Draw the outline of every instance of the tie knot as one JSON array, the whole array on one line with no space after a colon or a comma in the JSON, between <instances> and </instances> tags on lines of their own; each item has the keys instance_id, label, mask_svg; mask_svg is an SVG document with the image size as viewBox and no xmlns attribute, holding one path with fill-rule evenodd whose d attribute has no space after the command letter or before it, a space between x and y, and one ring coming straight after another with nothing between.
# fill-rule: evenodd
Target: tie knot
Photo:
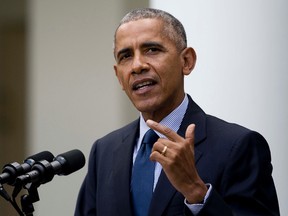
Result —
<instances>
[{"instance_id":1,"label":"tie knot","mask_svg":"<svg viewBox=\"0 0 288 216\"><path fill-rule=\"evenodd\" d=\"M150 129L149 129L144 136L143 139L142 143L149 144L152 146L158 139L159 137L155 132L154 130Z\"/></svg>"}]
</instances>

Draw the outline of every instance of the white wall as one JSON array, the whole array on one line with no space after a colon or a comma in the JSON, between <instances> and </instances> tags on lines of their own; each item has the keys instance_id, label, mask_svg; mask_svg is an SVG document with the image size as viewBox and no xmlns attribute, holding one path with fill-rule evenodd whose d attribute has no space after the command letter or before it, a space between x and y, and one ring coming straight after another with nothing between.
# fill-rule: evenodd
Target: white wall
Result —
<instances>
[{"instance_id":1,"label":"white wall","mask_svg":"<svg viewBox=\"0 0 288 216\"><path fill-rule=\"evenodd\" d=\"M272 154L272 161L274 168L273 174L278 194L282 215L288 215L288 207L287 203L288 195L287 183L288 179L287 160L287 140L286 135L288 128L288 75L287 71L288 65L288 27L287 23L288 17L288 2L283 0L243 0L239 1L219 0L198 1L194 0L178 0L176 5L175 0L150 0L150 6L168 11L181 20L187 31L189 45L195 48L198 55L198 62L195 70L186 80L186 90L207 113L215 115L228 121L235 122L260 132L269 142Z\"/></svg>"},{"instance_id":2,"label":"white wall","mask_svg":"<svg viewBox=\"0 0 288 216\"><path fill-rule=\"evenodd\" d=\"M117 128L136 116L136 112L130 111L132 106L122 91L114 74L113 66L114 62L112 48L114 31L127 6L124 1L116 0L95 1L91 0L80 1L76 0L30 0L29 5L29 19L28 23L29 33L29 67L28 71L29 97L28 105L29 137L28 141L31 154L45 150L49 150L55 155L74 149L80 149L85 155L87 160L92 144L96 139ZM88 166L68 176L55 176L53 180L39 188L40 201L35 204L35 215L47 216L54 215L73 215L79 189Z\"/></svg>"}]
</instances>

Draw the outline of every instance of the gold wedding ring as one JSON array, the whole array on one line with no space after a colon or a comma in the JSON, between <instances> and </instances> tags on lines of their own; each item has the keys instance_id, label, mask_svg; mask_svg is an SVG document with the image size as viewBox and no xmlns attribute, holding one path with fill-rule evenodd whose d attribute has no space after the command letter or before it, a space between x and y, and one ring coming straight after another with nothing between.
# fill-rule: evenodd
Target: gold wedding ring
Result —
<instances>
[{"instance_id":1,"label":"gold wedding ring","mask_svg":"<svg viewBox=\"0 0 288 216\"><path fill-rule=\"evenodd\" d=\"M164 146L164 148L161 153L164 157L167 150L167 146Z\"/></svg>"}]
</instances>

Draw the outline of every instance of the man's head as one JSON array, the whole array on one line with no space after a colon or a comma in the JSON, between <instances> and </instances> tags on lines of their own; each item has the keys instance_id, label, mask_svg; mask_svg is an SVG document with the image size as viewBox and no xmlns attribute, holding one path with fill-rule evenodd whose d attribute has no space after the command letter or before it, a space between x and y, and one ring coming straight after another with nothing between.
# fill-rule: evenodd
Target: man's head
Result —
<instances>
[{"instance_id":1,"label":"man's head","mask_svg":"<svg viewBox=\"0 0 288 216\"><path fill-rule=\"evenodd\" d=\"M120 84L127 95L136 108L142 113L145 120L152 119L158 122L167 115L181 103L184 97L184 75L188 75L194 67L196 60L196 54L192 48L186 46L186 38L184 29L181 23L171 15L163 11L152 9L139 9L128 13L122 20L115 33L115 40L114 54L116 62L114 69Z\"/></svg>"},{"instance_id":2,"label":"man's head","mask_svg":"<svg viewBox=\"0 0 288 216\"><path fill-rule=\"evenodd\" d=\"M144 19L148 18L153 19L159 19L163 21L164 25L163 33L173 41L174 41L180 51L187 47L187 41L185 29L180 21L170 14L164 11L158 9L148 8L142 8L144 9L139 9L133 10L124 16L120 22L115 32L114 39L114 46L116 42L116 34L118 29L122 24L127 23L131 21L136 21L140 19Z\"/></svg>"}]
</instances>

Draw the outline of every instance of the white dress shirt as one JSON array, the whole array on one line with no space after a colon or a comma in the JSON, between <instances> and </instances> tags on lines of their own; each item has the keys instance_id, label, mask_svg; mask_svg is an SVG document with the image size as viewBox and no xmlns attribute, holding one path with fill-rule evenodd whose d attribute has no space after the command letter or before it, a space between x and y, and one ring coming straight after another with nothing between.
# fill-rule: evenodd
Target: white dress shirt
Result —
<instances>
[{"instance_id":1,"label":"white dress shirt","mask_svg":"<svg viewBox=\"0 0 288 216\"><path fill-rule=\"evenodd\" d=\"M159 123L167 127L168 127L174 131L177 132L181 124L187 109L188 105L188 98L186 94L181 104L175 109L167 116L163 119ZM133 155L133 164L135 160L143 138L146 132L150 129L147 125L141 113L140 114L140 129L139 138L135 147ZM156 162L155 166L154 179L154 183L153 190L154 190L157 184L160 175L162 170L162 167L160 163ZM186 206L191 210L194 215L198 214L198 213L201 209L203 205L204 204L188 204L186 200L186 198L184 201ZM205 197L204 202L205 204L205 202L208 197L211 190L211 185L209 185L209 189ZM164 135L156 131L155 131L160 138L166 138Z\"/></svg>"}]
</instances>

